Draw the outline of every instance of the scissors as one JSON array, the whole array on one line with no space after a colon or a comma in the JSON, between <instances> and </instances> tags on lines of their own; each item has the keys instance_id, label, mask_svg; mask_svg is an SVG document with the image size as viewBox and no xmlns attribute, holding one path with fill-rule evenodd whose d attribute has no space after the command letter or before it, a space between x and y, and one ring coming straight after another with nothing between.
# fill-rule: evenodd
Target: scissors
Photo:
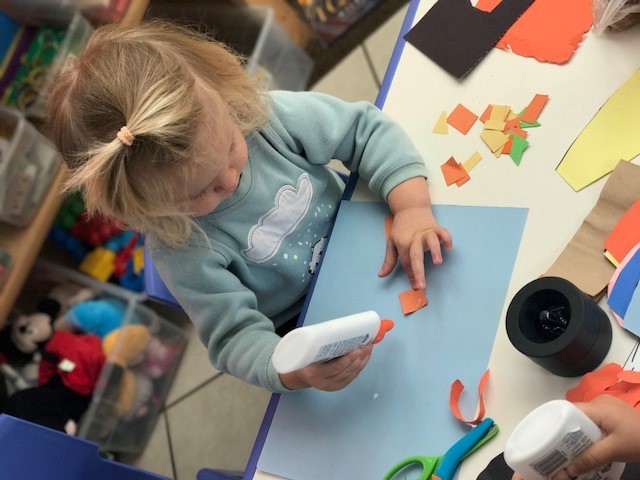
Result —
<instances>
[{"instance_id":1,"label":"scissors","mask_svg":"<svg viewBox=\"0 0 640 480\"><path fill-rule=\"evenodd\" d=\"M499 429L491 418L487 418L455 443L444 455L435 457L419 456L412 456L401 461L391 468L382 479L385 480L390 480L394 478L398 472L414 464L420 464L422 467L422 474L415 480L451 480L456 469L463 459L474 452L497 434Z\"/></svg>"}]
</instances>

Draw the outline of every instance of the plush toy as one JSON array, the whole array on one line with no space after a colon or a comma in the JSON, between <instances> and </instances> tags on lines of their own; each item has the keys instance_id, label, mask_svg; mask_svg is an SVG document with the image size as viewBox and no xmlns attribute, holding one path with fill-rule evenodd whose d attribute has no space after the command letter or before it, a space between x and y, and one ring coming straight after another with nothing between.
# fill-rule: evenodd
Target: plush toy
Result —
<instances>
[{"instance_id":1,"label":"plush toy","mask_svg":"<svg viewBox=\"0 0 640 480\"><path fill-rule=\"evenodd\" d=\"M34 355L42 345L46 344L53 332L52 319L48 314L40 312L27 315L13 311L9 318L8 324L0 333L0 352L2 352L3 360L14 365L24 365L32 361Z\"/></svg>"},{"instance_id":2,"label":"plush toy","mask_svg":"<svg viewBox=\"0 0 640 480\"><path fill-rule=\"evenodd\" d=\"M53 329L53 317L48 313L36 312L29 315L21 314L12 319L4 336L3 348L9 351L16 349L9 355L22 354L30 357L38 351L42 358L39 365L38 386L16 392L7 399L6 413L30 421L73 434L76 428L76 423L87 408L91 400L91 394L99 376L104 362L100 339L93 335L77 335L67 332ZM50 305L44 308L52 312L53 307Z\"/></svg>"}]
</instances>

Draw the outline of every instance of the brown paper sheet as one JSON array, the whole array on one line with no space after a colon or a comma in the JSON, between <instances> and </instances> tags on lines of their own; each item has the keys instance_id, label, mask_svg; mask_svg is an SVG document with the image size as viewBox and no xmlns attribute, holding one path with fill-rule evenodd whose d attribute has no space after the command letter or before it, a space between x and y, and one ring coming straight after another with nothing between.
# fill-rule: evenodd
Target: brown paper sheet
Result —
<instances>
[{"instance_id":1,"label":"brown paper sheet","mask_svg":"<svg viewBox=\"0 0 640 480\"><path fill-rule=\"evenodd\" d=\"M615 268L606 258L603 253L605 239L618 222L622 216L640 197L640 166L626 161L620 161L614 169L604 187L596 204L584 221L570 242L544 276L554 276L563 278L571 282L584 292L592 297L599 298L606 287L614 272Z\"/></svg>"}]
</instances>

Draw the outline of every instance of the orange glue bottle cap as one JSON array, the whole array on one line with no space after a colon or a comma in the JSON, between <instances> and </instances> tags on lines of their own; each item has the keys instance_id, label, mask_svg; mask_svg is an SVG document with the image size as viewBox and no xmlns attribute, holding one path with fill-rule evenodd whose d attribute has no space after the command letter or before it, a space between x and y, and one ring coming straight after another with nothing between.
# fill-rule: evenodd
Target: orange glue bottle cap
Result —
<instances>
[{"instance_id":1,"label":"orange glue bottle cap","mask_svg":"<svg viewBox=\"0 0 640 480\"><path fill-rule=\"evenodd\" d=\"M380 327L376 336L374 340L373 341L374 344L378 343L384 338L385 334L389 331L394 327L394 323L392 320L388 319L382 319L380 323Z\"/></svg>"}]
</instances>

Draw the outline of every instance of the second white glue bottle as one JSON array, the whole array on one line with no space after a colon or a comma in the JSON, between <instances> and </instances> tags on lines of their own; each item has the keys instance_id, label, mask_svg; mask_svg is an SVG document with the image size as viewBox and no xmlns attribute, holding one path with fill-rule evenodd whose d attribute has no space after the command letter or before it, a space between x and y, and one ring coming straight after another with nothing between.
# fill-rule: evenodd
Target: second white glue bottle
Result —
<instances>
[{"instance_id":1,"label":"second white glue bottle","mask_svg":"<svg viewBox=\"0 0 640 480\"><path fill-rule=\"evenodd\" d=\"M275 370L279 373L284 374L301 369L313 363L326 361L346 354L358 348L364 347L370 343L377 343L384 337L385 333L393 328L394 324L391 320L381 319L375 311L367 311L312 325L301 327L293 330L284 336L278 343L272 356L272 360Z\"/></svg>"},{"instance_id":2,"label":"second white glue bottle","mask_svg":"<svg viewBox=\"0 0 640 480\"><path fill-rule=\"evenodd\" d=\"M518 424L506 442L504 456L506 463L526 480L547 480L563 468L595 442L599 441L603 435L599 427L577 407L567 400L553 400L542 405L531 412ZM625 467L625 463L613 463L579 476L577 480L618 480Z\"/></svg>"}]
</instances>

